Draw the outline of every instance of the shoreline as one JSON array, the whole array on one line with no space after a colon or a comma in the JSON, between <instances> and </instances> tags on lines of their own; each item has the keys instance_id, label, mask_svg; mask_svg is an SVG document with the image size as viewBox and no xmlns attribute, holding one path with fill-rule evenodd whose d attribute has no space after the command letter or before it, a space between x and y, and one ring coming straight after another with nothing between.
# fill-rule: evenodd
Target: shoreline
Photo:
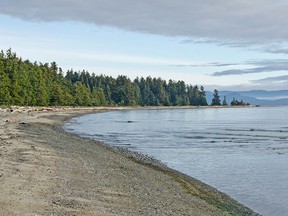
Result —
<instances>
[{"instance_id":1,"label":"shoreline","mask_svg":"<svg viewBox=\"0 0 288 216\"><path fill-rule=\"evenodd\" d=\"M0 189L3 194L0 199L0 215L36 215L154 215L258 215L252 211L228 196L205 184L193 178L167 167L148 157L114 148L102 143L78 136L64 131L62 124L77 116L112 109L86 109L63 109L51 111L41 111L18 113L0 113L1 120L0 125L0 159L1 163L0 174Z\"/></svg>"}]
</instances>

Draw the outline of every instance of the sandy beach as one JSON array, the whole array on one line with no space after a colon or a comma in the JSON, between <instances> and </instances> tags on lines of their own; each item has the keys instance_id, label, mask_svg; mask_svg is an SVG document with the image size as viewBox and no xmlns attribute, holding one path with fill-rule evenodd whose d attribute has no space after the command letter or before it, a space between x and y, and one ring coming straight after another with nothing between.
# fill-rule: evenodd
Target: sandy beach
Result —
<instances>
[{"instance_id":1,"label":"sandy beach","mask_svg":"<svg viewBox=\"0 0 288 216\"><path fill-rule=\"evenodd\" d=\"M124 151L114 149L96 141L83 138L66 132L61 129L61 125L73 117L88 113L101 111L106 109L80 108L49 108L40 110L15 110L11 112L0 110L0 215L107 215L233 215L258 215L226 195L197 180L180 173L146 157Z\"/></svg>"}]
</instances>

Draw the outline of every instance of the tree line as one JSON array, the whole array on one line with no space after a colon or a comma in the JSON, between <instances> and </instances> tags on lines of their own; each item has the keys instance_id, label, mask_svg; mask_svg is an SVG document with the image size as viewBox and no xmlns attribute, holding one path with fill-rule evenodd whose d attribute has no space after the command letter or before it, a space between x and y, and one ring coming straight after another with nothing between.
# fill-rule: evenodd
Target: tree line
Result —
<instances>
[{"instance_id":1,"label":"tree line","mask_svg":"<svg viewBox=\"0 0 288 216\"><path fill-rule=\"evenodd\" d=\"M226 101L226 97L225 95L222 104L221 101L218 90L216 89L215 89L213 94L213 98L212 101L211 106L228 106L227 99ZM235 98L234 97L230 104L230 106L249 106L250 104L251 103L247 103L243 101L244 100L239 101Z\"/></svg>"},{"instance_id":2,"label":"tree line","mask_svg":"<svg viewBox=\"0 0 288 216\"><path fill-rule=\"evenodd\" d=\"M207 106L206 93L203 86L192 85L188 85L183 81L177 81L169 80L168 82L159 78L145 77L137 78L132 81L126 76L119 75L116 79L110 76L101 75L97 75L84 70L80 71L69 70L64 74L62 70L56 62L46 63L31 62L23 59L10 49L4 53L3 49L0 54L0 105L45 106L136 106L185 106L189 105L196 106Z\"/></svg>"}]
</instances>

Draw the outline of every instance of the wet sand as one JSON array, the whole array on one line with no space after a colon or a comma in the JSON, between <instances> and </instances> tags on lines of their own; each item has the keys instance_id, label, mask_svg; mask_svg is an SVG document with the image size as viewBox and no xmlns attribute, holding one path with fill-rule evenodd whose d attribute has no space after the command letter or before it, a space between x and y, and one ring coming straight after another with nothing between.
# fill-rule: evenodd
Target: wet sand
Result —
<instances>
[{"instance_id":1,"label":"wet sand","mask_svg":"<svg viewBox=\"0 0 288 216\"><path fill-rule=\"evenodd\" d=\"M80 137L63 131L60 126L72 117L88 113L100 111L91 108L83 109L59 108L28 112L27 110L8 112L0 111L0 215L198 215L258 215L226 195L195 179L168 168L160 163L142 155L134 154L130 152L114 149L99 142Z\"/></svg>"}]
</instances>

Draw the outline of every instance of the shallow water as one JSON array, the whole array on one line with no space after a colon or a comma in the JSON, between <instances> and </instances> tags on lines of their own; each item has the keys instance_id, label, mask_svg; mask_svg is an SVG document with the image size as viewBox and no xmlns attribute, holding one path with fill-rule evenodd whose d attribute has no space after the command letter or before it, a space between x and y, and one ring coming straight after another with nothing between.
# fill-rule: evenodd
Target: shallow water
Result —
<instances>
[{"instance_id":1,"label":"shallow water","mask_svg":"<svg viewBox=\"0 0 288 216\"><path fill-rule=\"evenodd\" d=\"M263 108L187 109L145 110L114 111L87 115L72 119L72 121L64 126L67 131L75 133L101 141L111 145L124 147L134 151L138 151L161 160L169 166L198 179L228 194L240 202L263 215L271 215L278 216L287 215L288 207L288 107L278 107L276 108Z\"/></svg>"}]
</instances>

